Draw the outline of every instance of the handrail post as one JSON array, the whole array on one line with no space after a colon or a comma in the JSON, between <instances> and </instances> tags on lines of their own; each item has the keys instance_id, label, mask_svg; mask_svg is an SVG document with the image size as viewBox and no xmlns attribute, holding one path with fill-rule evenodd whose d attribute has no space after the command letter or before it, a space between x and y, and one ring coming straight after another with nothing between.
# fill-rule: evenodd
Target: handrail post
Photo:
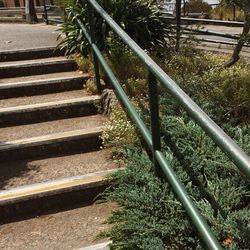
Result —
<instances>
[{"instance_id":1,"label":"handrail post","mask_svg":"<svg viewBox=\"0 0 250 250\"><path fill-rule=\"evenodd\" d=\"M157 81L156 77L148 70L148 80L149 100L150 107L151 125L152 140L153 146L153 159L155 170L155 172L158 177L161 176L161 170L157 160L156 161L155 153L158 149L159 152L161 149L160 125L159 116L158 92Z\"/></svg>"},{"instance_id":2,"label":"handrail post","mask_svg":"<svg viewBox=\"0 0 250 250\"><path fill-rule=\"evenodd\" d=\"M175 50L178 51L179 51L180 41L181 24L181 8L182 0L176 0L176 43Z\"/></svg>"},{"instance_id":3,"label":"handrail post","mask_svg":"<svg viewBox=\"0 0 250 250\"><path fill-rule=\"evenodd\" d=\"M49 24L47 11L46 4L46 0L43 1L44 12L44 16L46 25L48 25Z\"/></svg>"},{"instance_id":4,"label":"handrail post","mask_svg":"<svg viewBox=\"0 0 250 250\"><path fill-rule=\"evenodd\" d=\"M183 15L185 18L186 14L186 0L184 0L183 3Z\"/></svg>"},{"instance_id":5,"label":"handrail post","mask_svg":"<svg viewBox=\"0 0 250 250\"><path fill-rule=\"evenodd\" d=\"M96 43L95 34L94 26L95 26L94 20L94 16L93 12L92 7L88 1L87 2L88 20L89 22L90 30L91 44ZM99 65L98 60L94 52L93 51L92 46L91 48L93 59L95 72L95 76L97 91L99 95L102 93L101 83L100 80L100 76Z\"/></svg>"}]
</instances>

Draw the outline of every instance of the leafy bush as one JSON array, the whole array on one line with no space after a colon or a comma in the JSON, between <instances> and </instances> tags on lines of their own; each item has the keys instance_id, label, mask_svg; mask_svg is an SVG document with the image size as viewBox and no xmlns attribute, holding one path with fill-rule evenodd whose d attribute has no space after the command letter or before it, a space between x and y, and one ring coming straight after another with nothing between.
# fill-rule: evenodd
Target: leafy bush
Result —
<instances>
[{"instance_id":1,"label":"leafy bush","mask_svg":"<svg viewBox=\"0 0 250 250\"><path fill-rule=\"evenodd\" d=\"M205 134L193 121L186 122L184 117L180 117L165 115L162 120L164 135L163 139L166 156L180 179L185 186L188 192L211 227L217 238L226 249L247 249L250 238L250 230L248 221L250 214L248 207L249 203L249 193L248 188L250 183ZM109 221L114 226L105 236L111 237L113 241L110 249L204 249L203 243L182 207L180 203L175 197L168 183L155 177L151 162L145 153L138 149L127 148L124 152L125 161L127 165L126 169L117 173L112 176L114 185L112 191L106 191L105 196L107 200L117 202L122 208L113 214ZM244 148L246 152L250 153L250 136L248 132L249 127L243 128L230 128L230 133L237 142Z\"/></svg>"},{"instance_id":2,"label":"leafy bush","mask_svg":"<svg viewBox=\"0 0 250 250\"><path fill-rule=\"evenodd\" d=\"M206 2L202 0L188 0L186 4L186 11L189 13L209 13L212 9L212 7Z\"/></svg>"},{"instance_id":3,"label":"leafy bush","mask_svg":"<svg viewBox=\"0 0 250 250\"><path fill-rule=\"evenodd\" d=\"M216 6L212 11L212 18L223 20L233 20L234 16L233 15L233 9L234 8L223 5L218 5L220 6ZM242 11L237 7L236 6L235 21L244 21L244 12Z\"/></svg>"},{"instance_id":4,"label":"leafy bush","mask_svg":"<svg viewBox=\"0 0 250 250\"><path fill-rule=\"evenodd\" d=\"M140 143L139 142L134 125L129 120L126 114L122 108L121 106L116 106L118 107L114 108L110 118L110 120L108 124L105 128L102 134L102 139L103 143L106 147L110 147L114 146L119 147L122 145L130 144L131 145L137 145Z\"/></svg>"},{"instance_id":5,"label":"leafy bush","mask_svg":"<svg viewBox=\"0 0 250 250\"><path fill-rule=\"evenodd\" d=\"M212 141L199 126L194 123L178 103L168 94L160 94L160 108L163 151L179 178L186 188L189 194L208 223L217 238L225 249L247 249L250 239L250 231L249 222L250 212L249 208L250 182L227 157ZM156 249L205 249L201 239L180 203L175 197L169 184L165 181L155 177L152 164L145 152L135 143L136 133L126 134L123 124L128 124L127 116L123 114L122 119L118 117L113 117L114 127L110 127L107 133L108 143L119 148L125 148L123 152L123 159L128 168L112 175L113 188L104 193L105 200L116 201L122 208L114 213L108 222L113 225L110 231L103 234L112 238L111 249L117 250ZM239 100L248 100L249 87L249 68L241 63L229 69L223 69L223 62L227 57L210 53L196 52L187 49L181 54L174 54L165 67L177 81L198 103L239 145L246 153L250 154L250 126L233 127L230 123L224 123L220 106L237 105ZM140 95L141 91L137 91L137 84L142 90L145 83L144 78L132 79L128 80L128 87L132 96L136 95L136 101ZM148 112L144 112L144 120L149 121ZM236 84L231 79L236 79ZM134 103L138 109L138 103Z\"/></svg>"},{"instance_id":6,"label":"leafy bush","mask_svg":"<svg viewBox=\"0 0 250 250\"><path fill-rule=\"evenodd\" d=\"M86 91L90 94L97 94L97 91L95 79L92 77L88 79L84 87L85 87Z\"/></svg>"},{"instance_id":7,"label":"leafy bush","mask_svg":"<svg viewBox=\"0 0 250 250\"><path fill-rule=\"evenodd\" d=\"M163 47L166 47L166 38L169 38L172 31L171 25L167 23L158 7L155 0L111 0L99 0L98 2L103 6L105 10L118 24L133 39L144 49L150 50ZM73 12L81 19L89 31L88 15L86 3L81 4L72 4L68 10L68 14L64 23L62 24L61 28L62 36L61 34L62 41L59 46L60 48L65 49L67 53L78 52L87 53L89 46L80 28L76 23ZM100 49L105 49L109 51L104 41L111 36L112 33L109 27L103 21L98 14L94 11L95 31L95 38Z\"/></svg>"},{"instance_id":8,"label":"leafy bush","mask_svg":"<svg viewBox=\"0 0 250 250\"><path fill-rule=\"evenodd\" d=\"M109 48L109 50L106 54L106 59L112 70L121 82L124 83L130 78L144 78L146 74L145 69L145 68L142 63L128 47L122 42L117 39L114 35L110 35L109 39L107 41L107 45Z\"/></svg>"},{"instance_id":9,"label":"leafy bush","mask_svg":"<svg viewBox=\"0 0 250 250\"><path fill-rule=\"evenodd\" d=\"M201 76L208 71L213 70L219 70L223 68L224 63L228 60L229 56L221 54L220 55L209 52L205 52L194 48L195 47L189 47L183 46L179 52L171 55L170 59L166 60L164 67L166 71L170 75L175 78L188 79L195 75Z\"/></svg>"},{"instance_id":10,"label":"leafy bush","mask_svg":"<svg viewBox=\"0 0 250 250\"><path fill-rule=\"evenodd\" d=\"M228 59L228 55L215 54L207 52L195 51L192 53L182 50L180 54L175 54L165 65L166 70L188 94L198 102L201 103L205 100L217 106L223 113L221 119L232 120L235 122L249 121L250 105L250 70L249 66L241 62L229 68L224 68L223 65Z\"/></svg>"},{"instance_id":11,"label":"leafy bush","mask_svg":"<svg viewBox=\"0 0 250 250\"><path fill-rule=\"evenodd\" d=\"M157 1L153 0L108 0L105 7L107 11L118 24L119 26L123 28L126 33L133 39L144 49L150 50L154 50L158 47L166 47L166 38L170 38L170 34L172 31L170 24L166 22L164 16L158 7Z\"/></svg>"},{"instance_id":12,"label":"leafy bush","mask_svg":"<svg viewBox=\"0 0 250 250\"><path fill-rule=\"evenodd\" d=\"M81 54L76 54L74 58L75 58L77 65L79 70L85 73L89 73L92 77L94 74L94 66L91 58L89 57L91 56L82 57Z\"/></svg>"}]
</instances>

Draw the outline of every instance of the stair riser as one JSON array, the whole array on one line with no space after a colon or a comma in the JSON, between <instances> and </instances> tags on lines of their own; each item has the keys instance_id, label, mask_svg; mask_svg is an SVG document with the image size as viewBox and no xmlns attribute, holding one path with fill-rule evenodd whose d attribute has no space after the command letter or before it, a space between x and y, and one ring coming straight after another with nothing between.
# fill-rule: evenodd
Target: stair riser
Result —
<instances>
[{"instance_id":1,"label":"stair riser","mask_svg":"<svg viewBox=\"0 0 250 250\"><path fill-rule=\"evenodd\" d=\"M0 52L0 62L13 61L25 60L38 59L52 57L61 56L65 55L63 51L55 50L55 48L46 48L44 49L32 49L28 50L10 51L6 51Z\"/></svg>"},{"instance_id":2,"label":"stair riser","mask_svg":"<svg viewBox=\"0 0 250 250\"><path fill-rule=\"evenodd\" d=\"M26 65L15 66L11 66L3 68L0 68L0 74L2 78L18 77L23 76L37 75L53 73L62 72L72 71L77 69L77 67L76 63L72 61L68 62L67 61L65 62L57 62L40 64Z\"/></svg>"},{"instance_id":3,"label":"stair riser","mask_svg":"<svg viewBox=\"0 0 250 250\"><path fill-rule=\"evenodd\" d=\"M8 88L1 89L0 87L0 99L12 98L15 97L30 96L46 94L63 92L65 91L78 90L82 89L84 85L88 78L86 77L81 77L83 78L78 78L74 79L57 81L46 84L37 85L23 86L11 88L12 89Z\"/></svg>"},{"instance_id":4,"label":"stair riser","mask_svg":"<svg viewBox=\"0 0 250 250\"><path fill-rule=\"evenodd\" d=\"M84 116L93 115L97 114L97 109L94 103L87 103L85 104L79 104L56 108L52 108L40 110L35 110L28 112L28 111L20 113L2 114L0 116L0 127L12 126L33 123L49 121L53 120Z\"/></svg>"},{"instance_id":5,"label":"stair riser","mask_svg":"<svg viewBox=\"0 0 250 250\"><path fill-rule=\"evenodd\" d=\"M43 215L46 214L72 209L77 207L90 205L94 202L96 197L106 189L107 185L105 182L103 182L96 185L96 184L91 187L78 190L71 191L60 194L56 194L49 196L35 199L7 205L0 207L0 224L3 224L18 221L25 219Z\"/></svg>"},{"instance_id":6,"label":"stair riser","mask_svg":"<svg viewBox=\"0 0 250 250\"><path fill-rule=\"evenodd\" d=\"M54 156L68 155L78 153L89 152L94 151L100 149L102 142L98 134L94 134L87 137L72 139L65 139L65 141L57 142L45 142L40 145L36 146L28 146L24 148L13 149L6 151L0 152L0 162L10 162L10 161L33 158L37 158L45 156L47 157L51 156L56 157Z\"/></svg>"}]
</instances>

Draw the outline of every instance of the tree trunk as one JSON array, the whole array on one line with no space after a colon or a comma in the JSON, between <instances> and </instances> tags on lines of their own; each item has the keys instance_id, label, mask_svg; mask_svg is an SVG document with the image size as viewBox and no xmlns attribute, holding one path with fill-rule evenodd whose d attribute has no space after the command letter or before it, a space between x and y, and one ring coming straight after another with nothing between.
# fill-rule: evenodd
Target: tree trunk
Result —
<instances>
[{"instance_id":1,"label":"tree trunk","mask_svg":"<svg viewBox=\"0 0 250 250\"><path fill-rule=\"evenodd\" d=\"M37 23L38 21L36 13L34 4L34 0L25 0L25 9L26 21L29 23Z\"/></svg>"},{"instance_id":2,"label":"tree trunk","mask_svg":"<svg viewBox=\"0 0 250 250\"><path fill-rule=\"evenodd\" d=\"M245 18L243 30L240 38L237 45L236 46L230 60L225 64L225 67L229 67L235 64L240 58L240 56L239 55L241 51L244 44L245 43L250 30L250 3L246 3L245 7L244 5Z\"/></svg>"}]
</instances>

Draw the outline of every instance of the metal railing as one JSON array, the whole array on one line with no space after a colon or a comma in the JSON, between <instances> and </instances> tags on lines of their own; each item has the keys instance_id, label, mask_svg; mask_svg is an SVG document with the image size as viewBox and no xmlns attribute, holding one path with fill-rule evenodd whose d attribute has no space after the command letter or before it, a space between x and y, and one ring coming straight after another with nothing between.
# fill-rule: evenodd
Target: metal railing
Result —
<instances>
[{"instance_id":1,"label":"metal railing","mask_svg":"<svg viewBox=\"0 0 250 250\"><path fill-rule=\"evenodd\" d=\"M144 50L139 47L137 43L130 38L125 32L105 11L95 0L85 0L87 4L89 19L89 31L85 25L77 16L74 12L75 20L81 29L90 45L92 50L95 72L96 83L99 95L102 91L100 80L99 66L100 64L109 78L117 94L119 99L125 107L129 115L152 152L156 173L162 172L170 184L175 194L182 204L208 249L222 249L220 244L214 235L207 223L201 215L194 203L186 191L184 186L179 180L167 159L165 157L161 147L160 123L159 116L158 91L158 81L168 91L200 126L222 151L226 153L239 169L248 177L250 177L250 163L249 158L231 138L214 122L206 114L174 81L146 54ZM148 129L131 103L125 92L109 66L101 52L97 46L94 33L95 25L95 20L93 11L97 12L99 15L111 28L119 37L138 57L146 66L148 70L148 79L151 125L151 131Z\"/></svg>"}]
</instances>

